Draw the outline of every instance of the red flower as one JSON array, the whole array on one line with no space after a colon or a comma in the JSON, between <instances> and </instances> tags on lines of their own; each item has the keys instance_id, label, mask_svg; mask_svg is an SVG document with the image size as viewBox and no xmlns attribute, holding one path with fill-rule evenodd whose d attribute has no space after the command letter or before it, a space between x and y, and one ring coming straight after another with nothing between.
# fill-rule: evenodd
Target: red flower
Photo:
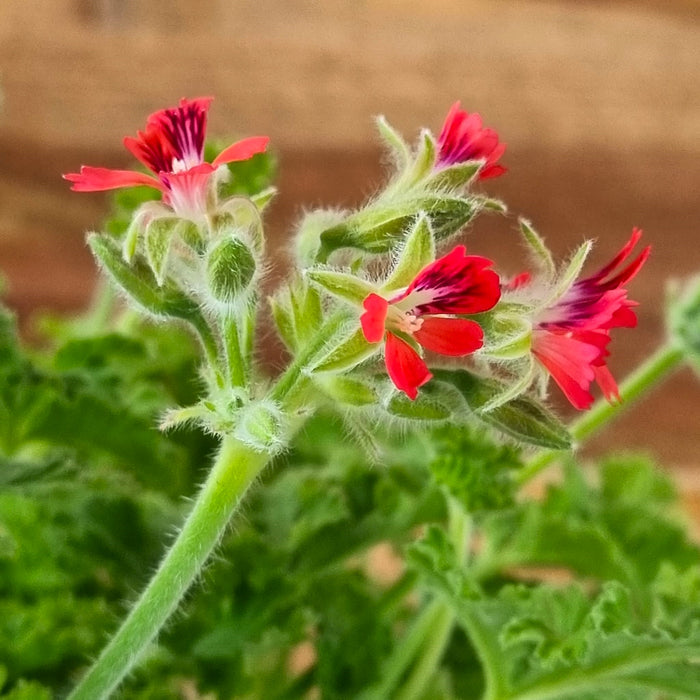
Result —
<instances>
[{"instance_id":1,"label":"red flower","mask_svg":"<svg viewBox=\"0 0 700 700\"><path fill-rule=\"evenodd\" d=\"M258 153L265 152L269 137L252 137L236 142L222 151L211 164L203 161L203 153L208 109L212 98L199 98L192 100L182 99L178 107L155 112L148 117L144 132L139 131L136 137L125 137L124 144L131 153L154 173L157 177L134 171L115 170L82 165L80 172L67 174L63 177L73 183L72 189L76 191L99 191L139 185L154 187L162 192L164 202L178 214L187 217L199 216L206 211L207 190L210 177L220 165L230 162L246 160Z\"/></svg>"},{"instance_id":2,"label":"red flower","mask_svg":"<svg viewBox=\"0 0 700 700\"><path fill-rule=\"evenodd\" d=\"M388 373L396 387L412 399L416 398L418 389L432 377L425 363L405 337L412 338L425 349L449 356L465 356L483 347L483 330L474 320L446 316L442 314L472 314L490 310L500 298L500 284L498 275L489 268L493 261L479 256L467 256L465 247L461 245L425 267L405 290L388 300L374 293L367 296L363 303L365 310L360 319L365 339L371 343L381 342L386 336L385 361Z\"/></svg>"},{"instance_id":3,"label":"red flower","mask_svg":"<svg viewBox=\"0 0 700 700\"><path fill-rule=\"evenodd\" d=\"M479 173L479 178L484 179L499 176L506 172L506 168L497 163L506 149L506 144L499 142L498 134L490 128L483 128L481 118L478 113L469 113L461 109L459 101L452 105L443 125L438 141L439 151L437 163L438 167L474 160L485 160L484 165Z\"/></svg>"},{"instance_id":4,"label":"red flower","mask_svg":"<svg viewBox=\"0 0 700 700\"><path fill-rule=\"evenodd\" d=\"M638 320L632 308L638 304L627 298L627 291L623 286L636 275L650 254L650 246L645 247L631 263L614 275L615 270L627 259L642 235L642 230L635 228L628 242L609 264L590 277L577 281L556 304L543 312L537 320L532 337L532 352L557 383L574 407L581 410L589 408L594 399L588 388L594 380L609 401L620 400L618 387L606 364L611 329L619 327L635 327Z\"/></svg>"}]
</instances>

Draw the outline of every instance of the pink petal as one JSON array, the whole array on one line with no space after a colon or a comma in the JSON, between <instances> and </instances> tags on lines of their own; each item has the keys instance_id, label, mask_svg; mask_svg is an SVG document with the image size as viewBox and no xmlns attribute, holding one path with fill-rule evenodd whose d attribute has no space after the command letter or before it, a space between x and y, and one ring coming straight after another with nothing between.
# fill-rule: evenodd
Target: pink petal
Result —
<instances>
[{"instance_id":1,"label":"pink petal","mask_svg":"<svg viewBox=\"0 0 700 700\"><path fill-rule=\"evenodd\" d=\"M471 320L430 316L423 318L422 327L413 334L418 343L428 350L448 356L462 356L467 355L483 347L483 331L479 324Z\"/></svg>"},{"instance_id":2,"label":"pink petal","mask_svg":"<svg viewBox=\"0 0 700 700\"><path fill-rule=\"evenodd\" d=\"M404 341L388 332L385 350L385 362L388 374L396 387L405 393L411 400L415 400L417 393L417 389L431 379L432 375L423 361L413 348Z\"/></svg>"},{"instance_id":3,"label":"pink petal","mask_svg":"<svg viewBox=\"0 0 700 700\"><path fill-rule=\"evenodd\" d=\"M547 331L534 331L532 343L532 352L546 369L574 407L580 410L589 408L593 401L593 397L589 390L590 384L595 378L594 364L600 361L601 351L598 346L584 342L567 334L558 334Z\"/></svg>"},{"instance_id":4,"label":"pink petal","mask_svg":"<svg viewBox=\"0 0 700 700\"><path fill-rule=\"evenodd\" d=\"M376 294L372 293L364 300L363 305L365 312L360 318L360 323L365 337L368 342L373 343L379 342L383 339L385 330L385 322L389 304L387 300Z\"/></svg>"},{"instance_id":5,"label":"pink petal","mask_svg":"<svg viewBox=\"0 0 700 700\"><path fill-rule=\"evenodd\" d=\"M247 160L257 154L265 151L269 142L269 137L265 136L259 136L257 137L250 137L237 142L229 146L220 153L214 160L212 164L216 166L224 163Z\"/></svg>"},{"instance_id":6,"label":"pink petal","mask_svg":"<svg viewBox=\"0 0 700 700\"><path fill-rule=\"evenodd\" d=\"M161 191L165 190L163 184L151 176L134 171L114 170L106 168L87 166L82 166L79 173L71 173L63 175L63 178L73 183L72 190L80 192L101 191L143 185L156 188Z\"/></svg>"}]
</instances>

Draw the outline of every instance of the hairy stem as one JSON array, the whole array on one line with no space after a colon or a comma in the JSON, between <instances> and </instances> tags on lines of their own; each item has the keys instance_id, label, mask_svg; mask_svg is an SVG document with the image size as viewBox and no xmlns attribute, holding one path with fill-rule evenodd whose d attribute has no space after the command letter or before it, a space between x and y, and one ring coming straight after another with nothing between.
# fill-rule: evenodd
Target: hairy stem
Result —
<instances>
[{"instance_id":1,"label":"hairy stem","mask_svg":"<svg viewBox=\"0 0 700 700\"><path fill-rule=\"evenodd\" d=\"M268 456L253 450L232 438L226 438L223 442L215 462L180 533L149 584L117 632L71 694L68 700L100 700L108 697L138 660L176 608L221 538L232 516L238 508L246 492L267 463Z\"/></svg>"},{"instance_id":2,"label":"hairy stem","mask_svg":"<svg viewBox=\"0 0 700 700\"><path fill-rule=\"evenodd\" d=\"M683 351L672 343L667 343L660 348L621 383L620 388L621 402L611 403L603 399L597 401L589 411L571 423L569 430L575 441L580 442L586 439L606 425L635 400L658 384L681 365L684 357ZM561 452L549 450L537 454L517 476L519 486L526 483L557 459Z\"/></svg>"}]
</instances>

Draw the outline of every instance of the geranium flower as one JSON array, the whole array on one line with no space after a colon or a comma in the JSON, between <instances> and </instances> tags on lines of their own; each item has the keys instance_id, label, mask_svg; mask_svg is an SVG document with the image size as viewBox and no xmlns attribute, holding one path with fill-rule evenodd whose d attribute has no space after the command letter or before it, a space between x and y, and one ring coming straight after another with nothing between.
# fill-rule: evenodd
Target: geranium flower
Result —
<instances>
[{"instance_id":1,"label":"geranium flower","mask_svg":"<svg viewBox=\"0 0 700 700\"><path fill-rule=\"evenodd\" d=\"M485 179L499 176L506 172L506 168L498 163L507 145L499 141L498 135L493 129L483 128L481 117L477 112L471 114L461 109L459 101L453 104L447 115L438 139L439 152L437 162L438 167L474 160L484 159L485 163L479 173L479 179Z\"/></svg>"},{"instance_id":2,"label":"geranium flower","mask_svg":"<svg viewBox=\"0 0 700 700\"><path fill-rule=\"evenodd\" d=\"M423 268L409 286L391 299L386 299L374 293L368 295L363 303L365 311L360 318L363 334L369 343L378 343L385 339L385 361L388 373L396 387L413 400L417 395L418 388L427 382L432 376L425 363L408 339L428 350L449 356L464 356L481 348L483 344L483 332L479 324L472 320L452 317L444 314L471 314L483 312L492 308L500 298L499 276L489 268L493 262L485 257L466 255L466 248L460 244L447 254Z\"/></svg>"},{"instance_id":3,"label":"geranium flower","mask_svg":"<svg viewBox=\"0 0 700 700\"><path fill-rule=\"evenodd\" d=\"M635 259L621 270L615 271L629 256L643 233L635 227L630 239L612 261L590 277L575 282L556 304L542 312L536 320L532 337L532 352L557 383L573 406L580 410L589 408L594 400L589 388L595 380L608 401L620 400L618 387L606 364L611 329L619 327L635 327L638 320L633 309L637 303L629 299L624 285L636 275L650 254L650 246L645 247Z\"/></svg>"},{"instance_id":4,"label":"geranium flower","mask_svg":"<svg viewBox=\"0 0 700 700\"><path fill-rule=\"evenodd\" d=\"M141 185L150 186L161 191L164 203L173 209L176 214L186 218L195 218L207 212L207 195L210 178L220 165L231 162L246 160L258 153L265 152L269 137L253 137L241 140L224 149L211 163L204 162L203 156L207 114L212 98L199 98L191 100L182 99L178 107L158 111L148 116L145 131L139 131L136 137L125 137L124 144L131 153L154 173L156 177L141 172L86 166L82 166L79 173L67 174L63 177L73 183L72 191L99 191Z\"/></svg>"}]
</instances>

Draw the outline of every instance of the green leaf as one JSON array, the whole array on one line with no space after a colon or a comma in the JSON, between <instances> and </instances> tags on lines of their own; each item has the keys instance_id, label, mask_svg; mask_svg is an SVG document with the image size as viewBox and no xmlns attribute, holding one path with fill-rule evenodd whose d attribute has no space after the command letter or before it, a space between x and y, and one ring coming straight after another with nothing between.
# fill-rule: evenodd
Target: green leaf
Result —
<instances>
[{"instance_id":1,"label":"green leaf","mask_svg":"<svg viewBox=\"0 0 700 700\"><path fill-rule=\"evenodd\" d=\"M572 444L571 437L563 424L551 413L538 403L529 397L521 396L486 412L481 410L509 388L496 380L480 378L464 370L436 370L432 373L438 381L446 382L455 387L478 418L510 436L528 443L552 449L569 449Z\"/></svg>"},{"instance_id":2,"label":"green leaf","mask_svg":"<svg viewBox=\"0 0 700 700\"><path fill-rule=\"evenodd\" d=\"M406 174L407 181L409 186L413 185L429 175L436 164L437 152L435 140L432 134L429 130L425 129L421 133L419 143L413 164Z\"/></svg>"},{"instance_id":3,"label":"green leaf","mask_svg":"<svg viewBox=\"0 0 700 700\"><path fill-rule=\"evenodd\" d=\"M513 504L516 487L513 475L522 465L518 452L512 445L497 445L490 439L485 430L463 425L449 425L434 431L432 435L434 454L430 462L430 470L437 483L445 487L470 513L505 508Z\"/></svg>"},{"instance_id":4,"label":"green leaf","mask_svg":"<svg viewBox=\"0 0 700 700\"><path fill-rule=\"evenodd\" d=\"M376 292L375 286L364 280L356 276L351 274L330 269L313 269L306 271L306 275L315 283L321 287L327 292L335 296L356 306L361 306L363 301L371 294Z\"/></svg>"},{"instance_id":5,"label":"green leaf","mask_svg":"<svg viewBox=\"0 0 700 700\"><path fill-rule=\"evenodd\" d=\"M408 286L422 269L435 259L435 244L428 218L420 215L413 228L406 238L403 248L399 256L398 261L388 278L382 286L382 291L391 291Z\"/></svg>"}]
</instances>

